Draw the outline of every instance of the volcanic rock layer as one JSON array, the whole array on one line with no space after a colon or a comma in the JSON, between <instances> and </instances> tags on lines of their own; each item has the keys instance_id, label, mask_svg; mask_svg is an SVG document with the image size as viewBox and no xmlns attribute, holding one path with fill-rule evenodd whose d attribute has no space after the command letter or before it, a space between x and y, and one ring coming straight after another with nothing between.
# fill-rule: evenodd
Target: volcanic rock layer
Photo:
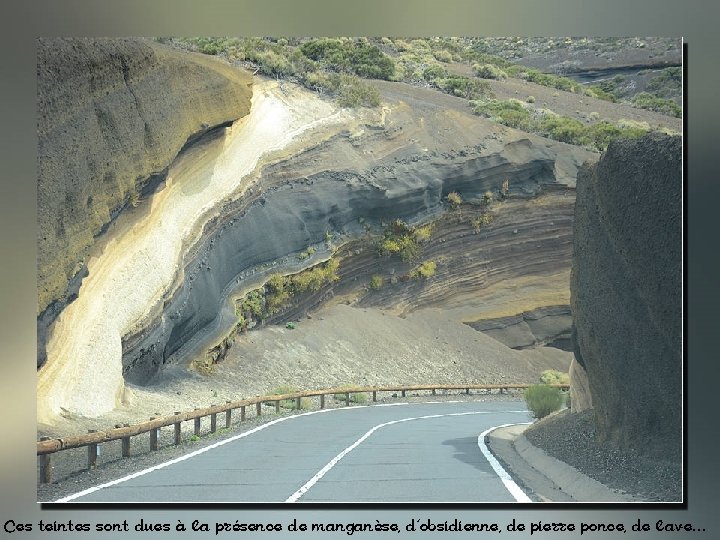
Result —
<instances>
[{"instance_id":1,"label":"volcanic rock layer","mask_svg":"<svg viewBox=\"0 0 720 540\"><path fill-rule=\"evenodd\" d=\"M43 362L45 330L65 304L74 298L87 271L87 258L94 239L124 207L136 205L145 187L146 191L163 178L169 164L188 140L218 125L233 121L247 114L250 106L251 80L249 74L206 56L176 52L151 42L131 39L38 39L38 305L40 342L38 364Z\"/></svg>"},{"instance_id":2,"label":"volcanic rock layer","mask_svg":"<svg viewBox=\"0 0 720 540\"><path fill-rule=\"evenodd\" d=\"M595 167L581 171L578 177L574 232L575 249L571 283L571 304L576 330L576 360L586 371L595 411L598 435L602 440L646 452L657 452L665 456L679 457L682 413L682 297L681 218L682 198L681 139L652 133L642 139L613 142Z\"/></svg>"}]
</instances>

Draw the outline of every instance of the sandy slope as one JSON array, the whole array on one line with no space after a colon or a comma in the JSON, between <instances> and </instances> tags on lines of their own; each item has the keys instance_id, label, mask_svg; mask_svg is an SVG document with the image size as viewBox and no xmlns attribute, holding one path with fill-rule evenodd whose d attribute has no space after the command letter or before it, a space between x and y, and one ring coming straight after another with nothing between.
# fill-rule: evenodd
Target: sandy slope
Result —
<instances>
[{"instance_id":1,"label":"sandy slope","mask_svg":"<svg viewBox=\"0 0 720 540\"><path fill-rule=\"evenodd\" d=\"M126 403L112 411L94 418L71 417L58 419L52 427L42 425L39 433L58 436L79 433L87 429L106 429L119 423L144 421L158 413L163 415L257 395L264 395L283 385L301 389L316 389L352 384L366 385L468 383L537 382L542 371L549 369L567 370L573 354L549 347L516 351L437 310L417 311L404 318L374 308L359 308L341 304L324 308L307 319L298 322L294 331L278 325L252 331L238 338L225 361L215 366L213 374L205 375L177 366L166 369L160 382L156 386L139 387L128 385Z\"/></svg>"}]
</instances>

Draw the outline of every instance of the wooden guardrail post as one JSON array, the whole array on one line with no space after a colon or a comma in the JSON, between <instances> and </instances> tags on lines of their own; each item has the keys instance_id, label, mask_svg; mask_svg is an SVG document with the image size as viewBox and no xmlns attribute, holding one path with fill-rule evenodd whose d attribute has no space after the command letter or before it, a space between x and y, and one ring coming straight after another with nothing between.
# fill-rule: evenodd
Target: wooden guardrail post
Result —
<instances>
[{"instance_id":1,"label":"wooden guardrail post","mask_svg":"<svg viewBox=\"0 0 720 540\"><path fill-rule=\"evenodd\" d=\"M320 409L324 409L325 407L325 394L320 394Z\"/></svg>"},{"instance_id":2,"label":"wooden guardrail post","mask_svg":"<svg viewBox=\"0 0 720 540\"><path fill-rule=\"evenodd\" d=\"M210 416L211 421L210 432L214 434L217 430L217 413L212 413Z\"/></svg>"},{"instance_id":3,"label":"wooden guardrail post","mask_svg":"<svg viewBox=\"0 0 720 540\"><path fill-rule=\"evenodd\" d=\"M375 402L377 401L377 391L373 391L372 394L372 401Z\"/></svg>"},{"instance_id":4,"label":"wooden guardrail post","mask_svg":"<svg viewBox=\"0 0 720 540\"><path fill-rule=\"evenodd\" d=\"M261 416L262 414L262 401L261 403L260 401L256 403L256 412L257 416Z\"/></svg>"},{"instance_id":5,"label":"wooden guardrail post","mask_svg":"<svg viewBox=\"0 0 720 540\"><path fill-rule=\"evenodd\" d=\"M197 417L195 418L194 419L194 434L197 438L198 437L200 436L201 418L202 417ZM195 408L196 412L199 409Z\"/></svg>"},{"instance_id":6,"label":"wooden guardrail post","mask_svg":"<svg viewBox=\"0 0 720 540\"><path fill-rule=\"evenodd\" d=\"M40 482L47 484L52 483L52 469L51 454L43 454L38 457L39 461L40 475ZM51 438L47 436L43 436L40 440L43 441L50 440Z\"/></svg>"},{"instance_id":7,"label":"wooden guardrail post","mask_svg":"<svg viewBox=\"0 0 720 540\"><path fill-rule=\"evenodd\" d=\"M88 470L96 468L97 462L97 457L98 451L97 444L88 444L87 448L88 450ZM96 430L90 429L87 433L96 433Z\"/></svg>"},{"instance_id":8,"label":"wooden guardrail post","mask_svg":"<svg viewBox=\"0 0 720 540\"><path fill-rule=\"evenodd\" d=\"M301 409L302 402L301 401L301 397L297 397L296 400L296 409L299 410Z\"/></svg>"},{"instance_id":9,"label":"wooden guardrail post","mask_svg":"<svg viewBox=\"0 0 720 540\"><path fill-rule=\"evenodd\" d=\"M157 451L158 449L158 438L159 428L155 429L150 430L150 450L153 451ZM155 420L156 417L150 417L150 421Z\"/></svg>"},{"instance_id":10,"label":"wooden guardrail post","mask_svg":"<svg viewBox=\"0 0 720 540\"><path fill-rule=\"evenodd\" d=\"M181 423L182 422L178 421L174 423L174 444L177 446L181 444ZM176 416L180 416L182 413L179 411L175 411L174 414Z\"/></svg>"},{"instance_id":11,"label":"wooden guardrail post","mask_svg":"<svg viewBox=\"0 0 720 540\"><path fill-rule=\"evenodd\" d=\"M276 400L275 403L275 411L278 415L280 412L280 400Z\"/></svg>"},{"instance_id":12,"label":"wooden guardrail post","mask_svg":"<svg viewBox=\"0 0 720 540\"><path fill-rule=\"evenodd\" d=\"M470 388L466 388L465 391L465 393L469 395L470 393Z\"/></svg>"},{"instance_id":13,"label":"wooden guardrail post","mask_svg":"<svg viewBox=\"0 0 720 540\"><path fill-rule=\"evenodd\" d=\"M403 390L401 391L401 395L403 398L406 397L406 392L407 391Z\"/></svg>"},{"instance_id":14,"label":"wooden guardrail post","mask_svg":"<svg viewBox=\"0 0 720 540\"><path fill-rule=\"evenodd\" d=\"M345 395L345 405L348 406L350 405L350 392L346 392Z\"/></svg>"},{"instance_id":15,"label":"wooden guardrail post","mask_svg":"<svg viewBox=\"0 0 720 540\"><path fill-rule=\"evenodd\" d=\"M227 430L231 427L231 423L232 409L228 409L226 412L225 417L225 426ZM226 400L226 404L230 404L231 402L230 400Z\"/></svg>"},{"instance_id":16,"label":"wooden guardrail post","mask_svg":"<svg viewBox=\"0 0 720 540\"><path fill-rule=\"evenodd\" d=\"M241 422L245 421L246 417L246 407L247 406L243 405L241 407L241 416L240 420Z\"/></svg>"},{"instance_id":17,"label":"wooden guardrail post","mask_svg":"<svg viewBox=\"0 0 720 540\"><path fill-rule=\"evenodd\" d=\"M131 437L127 436L126 437L122 437L121 442L121 453L122 457L129 457L130 455L130 438ZM129 427L129 423L126 423L122 426L126 427Z\"/></svg>"},{"instance_id":18,"label":"wooden guardrail post","mask_svg":"<svg viewBox=\"0 0 720 540\"><path fill-rule=\"evenodd\" d=\"M436 390L434 387L432 390L432 395L435 396L436 394Z\"/></svg>"}]
</instances>

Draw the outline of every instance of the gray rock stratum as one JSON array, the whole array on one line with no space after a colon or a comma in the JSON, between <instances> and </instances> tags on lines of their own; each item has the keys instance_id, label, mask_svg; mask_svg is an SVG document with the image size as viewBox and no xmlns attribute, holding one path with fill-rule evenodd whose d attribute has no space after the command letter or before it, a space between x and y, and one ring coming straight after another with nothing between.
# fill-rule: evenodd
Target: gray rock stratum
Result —
<instances>
[{"instance_id":1,"label":"gray rock stratum","mask_svg":"<svg viewBox=\"0 0 720 540\"><path fill-rule=\"evenodd\" d=\"M38 112L38 286L39 339L44 342L45 330L65 304L73 299L87 271L89 252L95 238L123 208L135 204L144 187L149 188L161 180L169 164L188 140L215 126L233 121L247 114L250 106L251 78L247 73L203 55L176 52L148 41L126 39L39 39L37 52ZM40 343L38 365L44 361L44 344Z\"/></svg>"},{"instance_id":2,"label":"gray rock stratum","mask_svg":"<svg viewBox=\"0 0 720 540\"><path fill-rule=\"evenodd\" d=\"M651 454L680 459L682 400L682 256L681 217L682 199L681 138L652 133L642 139L613 142L597 165L582 171L578 177L574 232L575 250L571 283L571 304L576 332L576 360L586 371L595 412L596 432L601 441Z\"/></svg>"}]
</instances>

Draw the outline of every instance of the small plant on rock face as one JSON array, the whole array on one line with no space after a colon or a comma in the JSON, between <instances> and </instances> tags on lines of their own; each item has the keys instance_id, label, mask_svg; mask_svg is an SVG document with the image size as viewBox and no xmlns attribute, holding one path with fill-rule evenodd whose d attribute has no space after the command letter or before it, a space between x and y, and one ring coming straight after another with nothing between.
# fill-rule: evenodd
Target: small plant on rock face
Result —
<instances>
[{"instance_id":1,"label":"small plant on rock face","mask_svg":"<svg viewBox=\"0 0 720 540\"><path fill-rule=\"evenodd\" d=\"M446 198L447 198L447 200L450 204L453 209L457 208L461 205L463 201L461 195L454 191L448 194Z\"/></svg>"},{"instance_id":2,"label":"small plant on rock face","mask_svg":"<svg viewBox=\"0 0 720 540\"><path fill-rule=\"evenodd\" d=\"M560 389L551 387L544 384L537 384L529 387L525 392L524 397L528 407L531 411L536 419L541 419L553 412L559 410L563 403L564 397Z\"/></svg>"},{"instance_id":3,"label":"small plant on rock face","mask_svg":"<svg viewBox=\"0 0 720 540\"><path fill-rule=\"evenodd\" d=\"M379 289L383 286L384 282L384 280L382 276L378 275L373 275L370 281L370 288L374 290L378 290Z\"/></svg>"},{"instance_id":4,"label":"small plant on rock face","mask_svg":"<svg viewBox=\"0 0 720 540\"><path fill-rule=\"evenodd\" d=\"M427 279L435 275L437 267L436 263L433 261L426 261L418 267L411 272L411 277L418 278L423 278Z\"/></svg>"},{"instance_id":5,"label":"small plant on rock face","mask_svg":"<svg viewBox=\"0 0 720 540\"><path fill-rule=\"evenodd\" d=\"M488 225L493 222L494 217L490 214L483 214L471 220L471 224L475 233L479 233L483 226Z\"/></svg>"}]
</instances>

